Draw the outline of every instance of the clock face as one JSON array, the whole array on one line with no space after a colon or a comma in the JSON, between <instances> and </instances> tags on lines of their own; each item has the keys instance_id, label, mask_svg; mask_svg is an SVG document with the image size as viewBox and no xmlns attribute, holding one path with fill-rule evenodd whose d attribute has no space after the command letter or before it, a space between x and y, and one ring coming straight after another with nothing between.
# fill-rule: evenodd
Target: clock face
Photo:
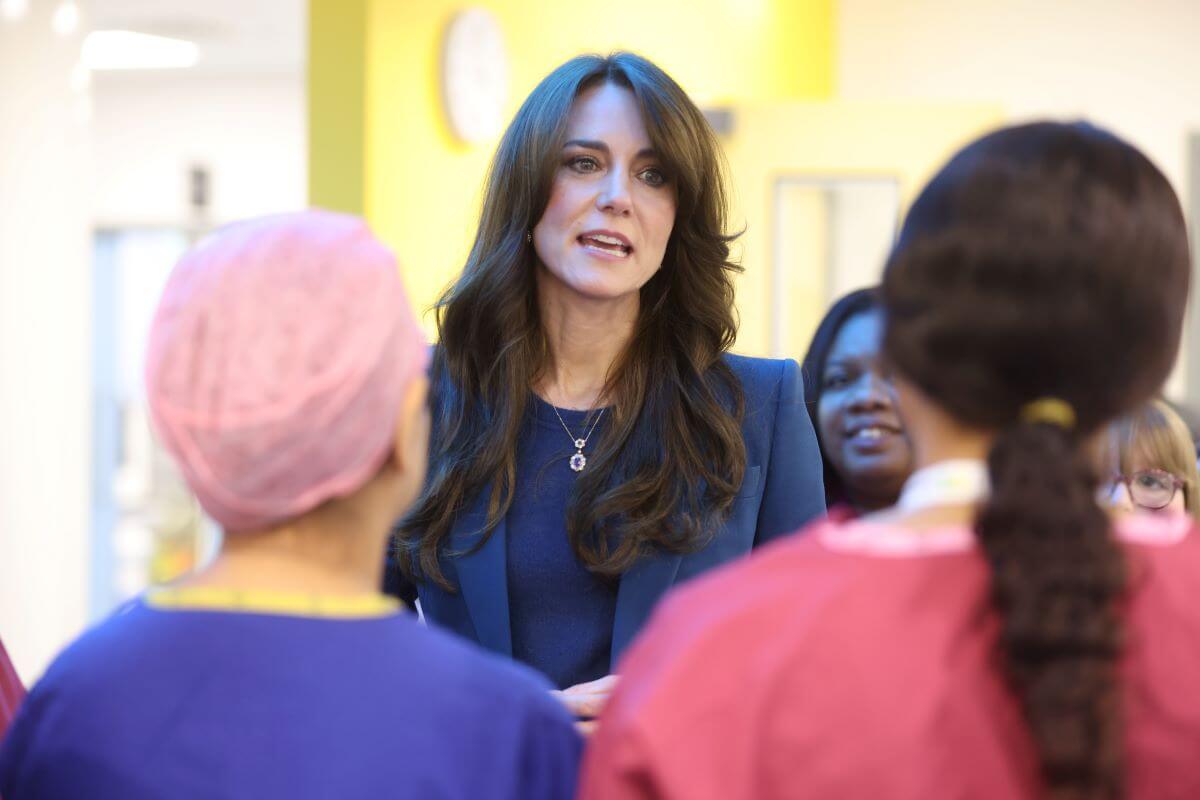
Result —
<instances>
[{"instance_id":1,"label":"clock face","mask_svg":"<svg viewBox=\"0 0 1200 800\"><path fill-rule=\"evenodd\" d=\"M503 127L505 106L508 94L509 67L501 30L495 16L483 8L470 8L455 14L447 29L442 52L442 81L443 99L451 129L460 140L472 143L489 140L499 134Z\"/></svg>"}]
</instances>

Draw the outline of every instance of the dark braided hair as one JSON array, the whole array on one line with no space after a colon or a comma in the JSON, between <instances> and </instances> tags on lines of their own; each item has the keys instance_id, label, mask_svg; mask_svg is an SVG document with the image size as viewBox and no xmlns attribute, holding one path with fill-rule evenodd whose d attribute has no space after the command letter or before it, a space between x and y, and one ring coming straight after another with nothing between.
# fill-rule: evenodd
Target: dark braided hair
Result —
<instances>
[{"instance_id":1,"label":"dark braided hair","mask_svg":"<svg viewBox=\"0 0 1200 800\"><path fill-rule=\"evenodd\" d=\"M1084 453L1083 441L1109 420L1149 399L1165 381L1177 353L1189 282L1188 244L1180 204L1164 176L1136 149L1107 132L1085 124L1038 123L1001 130L970 145L951 160L915 201L888 264L883 284L885 316L884 353L894 368L961 423L997 433L988 461L992 490L975 523L976 533L991 567L993 604L1002 618L1001 656L1037 749L1049 798L1116 798L1123 795L1123 734L1117 665L1124 637L1117 606L1127 583L1124 558L1094 497L1098 478ZM1074 427L1022 420L1022 408L1044 396L1062 399L1076 411Z\"/></svg>"}]
</instances>

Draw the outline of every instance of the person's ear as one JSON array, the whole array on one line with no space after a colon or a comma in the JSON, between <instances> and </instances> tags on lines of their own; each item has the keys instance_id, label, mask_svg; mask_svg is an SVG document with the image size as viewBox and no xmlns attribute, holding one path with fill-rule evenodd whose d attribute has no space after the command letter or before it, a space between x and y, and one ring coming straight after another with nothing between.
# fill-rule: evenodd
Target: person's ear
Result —
<instances>
[{"instance_id":1,"label":"person's ear","mask_svg":"<svg viewBox=\"0 0 1200 800\"><path fill-rule=\"evenodd\" d=\"M428 405L428 393L429 385L426 377L422 375L412 381L405 391L395 425L390 463L394 468L403 473L419 465L421 470L423 480L424 464L428 456L428 441L430 430L430 417Z\"/></svg>"}]
</instances>

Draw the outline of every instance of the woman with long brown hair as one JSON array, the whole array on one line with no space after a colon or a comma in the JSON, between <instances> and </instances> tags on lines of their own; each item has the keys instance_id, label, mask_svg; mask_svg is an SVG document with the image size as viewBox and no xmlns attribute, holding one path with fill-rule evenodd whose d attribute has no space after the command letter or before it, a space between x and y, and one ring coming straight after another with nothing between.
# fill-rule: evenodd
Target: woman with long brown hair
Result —
<instances>
[{"instance_id":1,"label":"woman with long brown hair","mask_svg":"<svg viewBox=\"0 0 1200 800\"><path fill-rule=\"evenodd\" d=\"M592 716L606 698L613 664L667 588L791 531L823 511L821 468L796 363L730 356L737 326L720 148L702 113L670 77L643 57L619 53L574 58L553 71L531 92L501 140L488 177L478 231L464 270L436 307L440 341L432 365L434 429L429 480L423 498L396 531L398 561L418 593L425 618L545 672L579 716Z\"/></svg>"},{"instance_id":2,"label":"woman with long brown hair","mask_svg":"<svg viewBox=\"0 0 1200 800\"><path fill-rule=\"evenodd\" d=\"M1158 392L1177 354L1190 274L1187 234L1179 202L1164 176L1136 148L1090 125L1040 123L1000 130L966 147L932 181L915 201L884 273L884 348L917 465L892 508L855 521L819 523L812 532L686 588L666 602L622 665L622 680L585 758L583 798L757 798L967 798L1142 799L1200 797L1200 605L1200 535L1186 516L1133 515L1111 521L1098 504L1093 441L1109 421Z\"/></svg>"}]
</instances>

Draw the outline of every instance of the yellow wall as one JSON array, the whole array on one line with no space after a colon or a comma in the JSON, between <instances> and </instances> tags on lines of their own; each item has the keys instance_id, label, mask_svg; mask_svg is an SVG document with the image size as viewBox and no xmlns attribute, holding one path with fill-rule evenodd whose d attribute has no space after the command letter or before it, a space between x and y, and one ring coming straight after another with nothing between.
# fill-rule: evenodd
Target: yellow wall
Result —
<instances>
[{"instance_id":1,"label":"yellow wall","mask_svg":"<svg viewBox=\"0 0 1200 800\"><path fill-rule=\"evenodd\" d=\"M770 333L772 189L780 175L872 174L896 177L906 199L957 144L1002 118L1000 108L988 105L848 104L834 101L834 0L612 0L602 7L585 7L556 0L483 0L500 21L509 55L511 88L506 117L510 118L529 91L550 70L576 53L630 49L659 62L703 106L723 106L735 111L735 132L725 142L734 192L733 226L747 229L737 249L747 273L739 280L738 303L742 326L736 349L749 354L768 354ZM439 78L440 47L446 24L465 3L437 0L311 0L310 92L312 203L354 209L344 198L359 190L361 208L378 233L397 250L414 303L426 310L461 268L473 236L481 186L496 141L467 146L453 139L442 112ZM802 341L823 313L826 295L823 272L800 267L787 275L791 313L789 342ZM361 159L355 161L355 125L362 122ZM338 82L350 82L343 94L331 91ZM354 110L355 92L361 92L360 110Z\"/></svg>"},{"instance_id":2,"label":"yellow wall","mask_svg":"<svg viewBox=\"0 0 1200 800\"><path fill-rule=\"evenodd\" d=\"M441 40L450 17L468 3L429 0L310 0L312 62L311 89L339 47L351 64L365 52L365 157L362 162L363 210L377 232L398 251L415 304L427 308L461 268L473 234L481 185L495 141L467 147L453 140L442 113L438 75ZM829 98L833 88L833 0L614 0L597 7L549 0L496 0L476 3L492 11L501 23L510 60L509 118L536 83L557 65L578 53L630 49L657 61L701 104ZM322 97L310 96L312 133L312 204L323 205L339 191L352 184L355 165L340 150L320 148L322 129L345 124L339 114L325 114ZM318 24L330 14L365 9L365 28L361 47L325 33Z\"/></svg>"},{"instance_id":3,"label":"yellow wall","mask_svg":"<svg viewBox=\"0 0 1200 800\"><path fill-rule=\"evenodd\" d=\"M724 142L730 167L734 209L731 218L735 227L746 227L738 243L745 272L738 280L737 293L741 325L736 350L751 355L769 355L772 276L772 221L774 182L782 176L880 176L893 178L899 182L902 206L906 208L915 193L956 148L1003 119L1003 108L989 104L749 103L737 106L734 134ZM788 321L792 341L806 341L826 308L826 292L824 271L802 269L788 272L789 303L794 319ZM797 351L777 354L801 359L804 352Z\"/></svg>"},{"instance_id":4,"label":"yellow wall","mask_svg":"<svg viewBox=\"0 0 1200 800\"><path fill-rule=\"evenodd\" d=\"M362 214L365 202L366 82L365 42L367 11L365 0L313 0L310 4L309 27L308 123L309 131L309 198L312 203L327 208Z\"/></svg>"}]
</instances>

